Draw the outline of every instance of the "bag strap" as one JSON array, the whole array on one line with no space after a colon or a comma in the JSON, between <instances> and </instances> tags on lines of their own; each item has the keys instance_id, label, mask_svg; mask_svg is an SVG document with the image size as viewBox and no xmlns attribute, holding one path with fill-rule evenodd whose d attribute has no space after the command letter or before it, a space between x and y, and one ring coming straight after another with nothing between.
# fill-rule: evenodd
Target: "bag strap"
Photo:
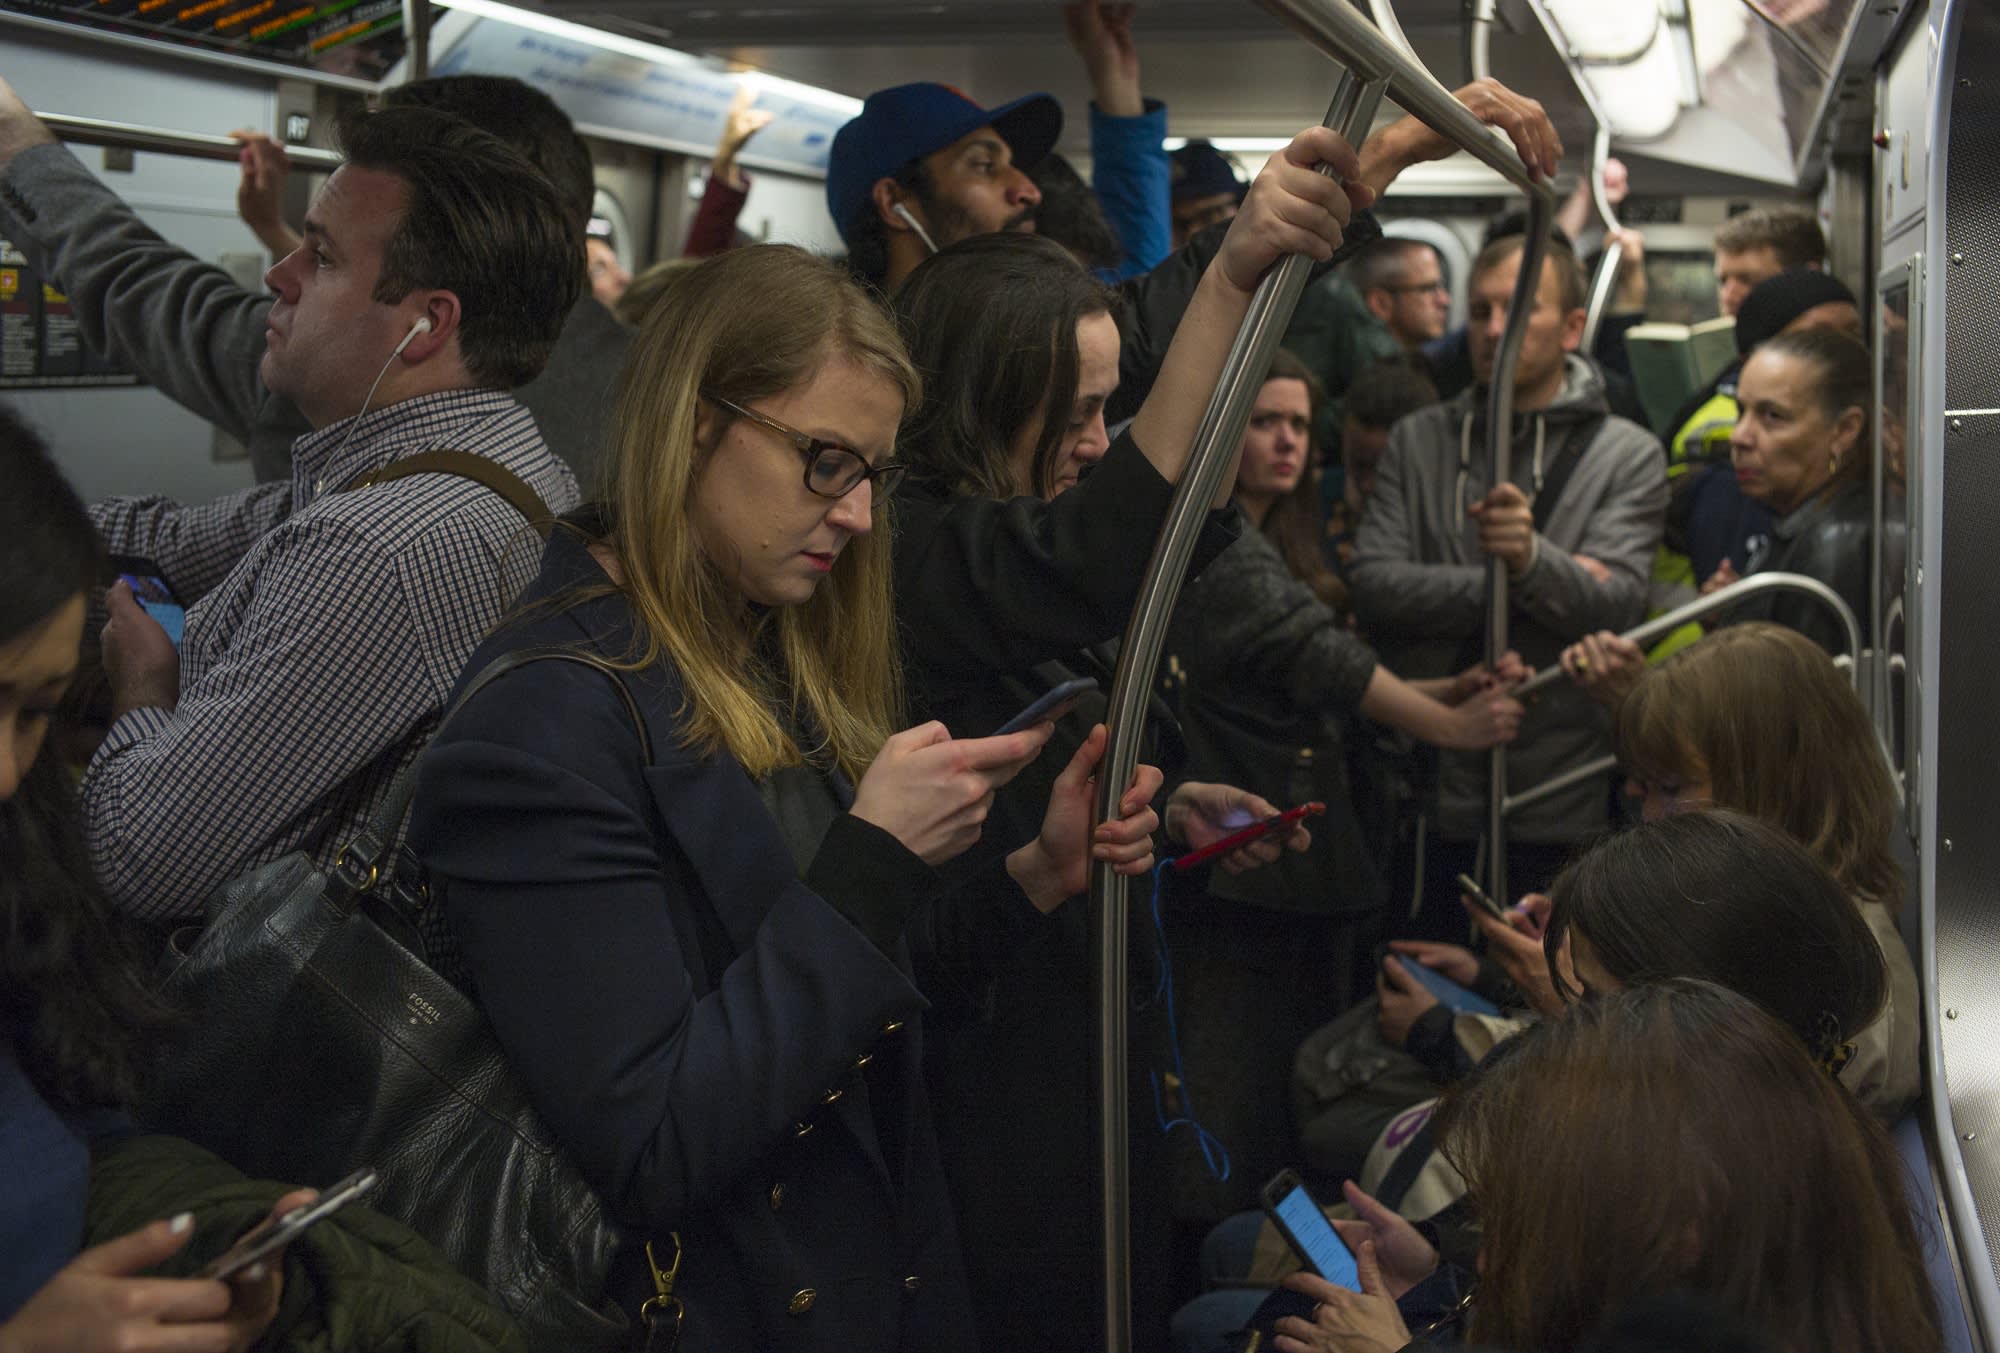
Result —
<instances>
[{"instance_id":1,"label":"bag strap","mask_svg":"<svg viewBox=\"0 0 2000 1353\"><path fill-rule=\"evenodd\" d=\"M555 515L541 497L524 481L505 467L490 459L460 450L440 449L409 456L363 475L346 485L341 491L347 492L421 474L444 474L478 482L504 499L522 515L542 539L548 539Z\"/></svg>"},{"instance_id":2,"label":"bag strap","mask_svg":"<svg viewBox=\"0 0 2000 1353\"><path fill-rule=\"evenodd\" d=\"M611 679L635 727L645 765L653 765L654 751L648 726L621 671L597 654L571 647L545 646L517 650L500 656L481 669L452 702L413 760L396 775L385 795L359 833L345 845L328 874L326 897L343 909L356 896L371 889L383 874L399 829L415 796L418 766L425 751L471 699L497 679L521 667L540 661L567 661L598 670Z\"/></svg>"},{"instance_id":3,"label":"bag strap","mask_svg":"<svg viewBox=\"0 0 2000 1353\"><path fill-rule=\"evenodd\" d=\"M1553 513L1569 481L1591 443L1604 425L1607 416L1600 413L1578 425L1557 461L1547 469L1531 507L1532 518L1537 531L1542 530Z\"/></svg>"}]
</instances>

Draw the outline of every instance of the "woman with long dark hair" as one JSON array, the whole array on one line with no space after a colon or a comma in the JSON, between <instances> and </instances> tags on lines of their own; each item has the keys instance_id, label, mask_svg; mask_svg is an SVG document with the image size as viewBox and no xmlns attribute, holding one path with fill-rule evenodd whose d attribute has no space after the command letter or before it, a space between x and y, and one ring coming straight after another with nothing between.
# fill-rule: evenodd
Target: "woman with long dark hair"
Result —
<instances>
[{"instance_id":1,"label":"woman with long dark hair","mask_svg":"<svg viewBox=\"0 0 2000 1353\"><path fill-rule=\"evenodd\" d=\"M1510 1041L1440 1105L1436 1125L1444 1153L1464 1175L1484 1226L1468 1336L1473 1345L1538 1353L1575 1353L1630 1307L1675 1292L1697 1294L1789 1353L1935 1353L1943 1346L1938 1315L1905 1193L1903 1166L1884 1130L1810 1058L1795 1032L1741 994L1706 982L1678 979L1601 996ZM1390 1353L1410 1346L1410 1335L1389 1297L1373 1242L1362 1242L1362 1295L1302 1274L1286 1282L1316 1302L1311 1317L1280 1319L1273 1347L1284 1353Z\"/></svg>"},{"instance_id":2,"label":"woman with long dark hair","mask_svg":"<svg viewBox=\"0 0 2000 1353\"><path fill-rule=\"evenodd\" d=\"M70 769L43 751L53 717L76 672L88 601L107 571L98 538L81 504L32 431L9 409L0 412L0 613L0 1163L0 1341L0 1349L100 1352L127 1348L247 1349L276 1315L280 1269L273 1263L247 1283L143 1277L194 1239L194 1218L186 1213L82 1252L91 1147L132 1132L121 1108L142 1087L148 1038L164 1017L140 978L140 956L94 879L73 796Z\"/></svg>"}]
</instances>

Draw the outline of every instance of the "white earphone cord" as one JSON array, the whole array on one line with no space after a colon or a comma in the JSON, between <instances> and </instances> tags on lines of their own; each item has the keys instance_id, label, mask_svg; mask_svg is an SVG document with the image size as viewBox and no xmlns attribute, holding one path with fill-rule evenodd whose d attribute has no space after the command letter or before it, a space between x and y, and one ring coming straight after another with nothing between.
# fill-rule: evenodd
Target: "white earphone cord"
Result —
<instances>
[{"instance_id":1,"label":"white earphone cord","mask_svg":"<svg viewBox=\"0 0 2000 1353\"><path fill-rule=\"evenodd\" d=\"M329 464L336 460L356 431L361 420L369 410L373 397L388 369L419 334L431 332L432 325L427 316L418 319L380 368L349 428L328 459Z\"/></svg>"}]
</instances>

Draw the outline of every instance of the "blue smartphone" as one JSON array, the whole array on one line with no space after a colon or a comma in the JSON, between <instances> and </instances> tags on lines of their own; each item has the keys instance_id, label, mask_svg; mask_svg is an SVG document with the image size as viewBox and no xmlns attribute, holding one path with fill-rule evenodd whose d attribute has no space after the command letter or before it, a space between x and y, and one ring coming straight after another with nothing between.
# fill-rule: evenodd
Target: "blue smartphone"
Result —
<instances>
[{"instance_id":1,"label":"blue smartphone","mask_svg":"<svg viewBox=\"0 0 2000 1353\"><path fill-rule=\"evenodd\" d=\"M1084 695L1097 689L1099 684L1095 678L1081 677L1061 683L1037 699L1002 725L993 736L1002 736L1021 731L1041 723L1061 717Z\"/></svg>"},{"instance_id":2,"label":"blue smartphone","mask_svg":"<svg viewBox=\"0 0 2000 1353\"><path fill-rule=\"evenodd\" d=\"M1267 1183L1262 1192L1263 1208L1307 1269L1334 1284L1358 1293L1362 1291L1355 1257L1315 1201L1296 1172L1287 1168Z\"/></svg>"},{"instance_id":3,"label":"blue smartphone","mask_svg":"<svg viewBox=\"0 0 2000 1353\"><path fill-rule=\"evenodd\" d=\"M1396 957L1403 971L1433 995L1440 1003L1455 1013L1497 1016L1502 1013L1498 1007L1483 997L1407 955L1397 954Z\"/></svg>"},{"instance_id":4,"label":"blue smartphone","mask_svg":"<svg viewBox=\"0 0 2000 1353\"><path fill-rule=\"evenodd\" d=\"M132 557L121 557L112 560L120 578L127 583L140 607L160 624L177 649L182 644L186 611L156 564L149 560Z\"/></svg>"}]
</instances>

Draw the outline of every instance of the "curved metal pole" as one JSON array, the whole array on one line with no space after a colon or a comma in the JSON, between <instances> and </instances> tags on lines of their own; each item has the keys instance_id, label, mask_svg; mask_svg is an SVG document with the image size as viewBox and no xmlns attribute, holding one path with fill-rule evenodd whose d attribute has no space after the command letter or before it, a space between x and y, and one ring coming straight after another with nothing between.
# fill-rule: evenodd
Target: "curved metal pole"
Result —
<instances>
[{"instance_id":1,"label":"curved metal pole","mask_svg":"<svg viewBox=\"0 0 2000 1353\"><path fill-rule=\"evenodd\" d=\"M96 145L235 163L240 160L241 144L225 136L177 131L96 118L37 112L33 116L61 140L75 144ZM286 146L285 153L292 165L316 171L331 171L343 164L343 157L336 152L300 146Z\"/></svg>"},{"instance_id":2,"label":"curved metal pole","mask_svg":"<svg viewBox=\"0 0 2000 1353\"><path fill-rule=\"evenodd\" d=\"M1491 77L1490 50L1491 30L1496 18L1497 0L1471 0L1467 23L1463 34L1464 50L1464 62L1468 83Z\"/></svg>"},{"instance_id":3,"label":"curved metal pole","mask_svg":"<svg viewBox=\"0 0 2000 1353\"><path fill-rule=\"evenodd\" d=\"M430 74L430 0L402 0L403 24L405 37L404 82L423 80Z\"/></svg>"},{"instance_id":4,"label":"curved metal pole","mask_svg":"<svg viewBox=\"0 0 2000 1353\"><path fill-rule=\"evenodd\" d=\"M1147 707L1172 611L1196 540L1246 429L1251 408L1308 277L1313 262L1302 254L1283 259L1259 284L1199 427L1128 624L1107 713L1109 744L1099 771L1099 821L1117 817L1120 798L1136 767ZM1111 1353L1130 1350L1130 1224L1126 1053L1128 897L1126 878L1102 862L1093 868L1092 890L1100 1020L1099 1076L1102 1233L1104 1254L1105 1348ZM1386 79L1365 80L1344 72L1324 122L1358 146L1365 138L1387 86Z\"/></svg>"},{"instance_id":5,"label":"curved metal pole","mask_svg":"<svg viewBox=\"0 0 2000 1353\"><path fill-rule=\"evenodd\" d=\"M1807 575L1783 572L1756 573L1731 585L1647 621L1621 636L1643 648L1686 624L1733 607L1762 593L1785 591L1802 593L1822 603L1839 621L1847 641L1847 654L1858 659L1862 651L1861 628L1851 608L1829 585ZM1525 699L1558 682L1570 679L1559 663L1541 671L1509 692L1517 699ZM1858 676L1850 671L1850 679L1858 682Z\"/></svg>"},{"instance_id":6,"label":"curved metal pole","mask_svg":"<svg viewBox=\"0 0 2000 1353\"><path fill-rule=\"evenodd\" d=\"M1619 224L1603 183L1604 173L1610 150L1610 130L1601 120L1594 138L1592 159L1589 171L1589 186L1593 203L1606 228L1604 247L1590 290L1580 347L1586 354L1594 351L1601 325L1616 287L1617 276L1621 265L1623 248L1615 233Z\"/></svg>"},{"instance_id":7,"label":"curved metal pole","mask_svg":"<svg viewBox=\"0 0 2000 1353\"><path fill-rule=\"evenodd\" d=\"M1730 608L1764 591L1796 591L1820 601L1839 619L1849 642L1849 652L1832 659L1837 667L1844 667L1850 683L1859 688L1860 631L1855 615L1838 594L1819 580L1803 575L1776 572L1755 575L1645 623L1622 636L1642 646L1704 616ZM1553 796L1577 784L1610 772L1618 763L1614 755L1584 763L1505 800L1504 811L1509 815ZM1516 698L1525 698L1569 676L1558 664L1515 689Z\"/></svg>"}]
</instances>

